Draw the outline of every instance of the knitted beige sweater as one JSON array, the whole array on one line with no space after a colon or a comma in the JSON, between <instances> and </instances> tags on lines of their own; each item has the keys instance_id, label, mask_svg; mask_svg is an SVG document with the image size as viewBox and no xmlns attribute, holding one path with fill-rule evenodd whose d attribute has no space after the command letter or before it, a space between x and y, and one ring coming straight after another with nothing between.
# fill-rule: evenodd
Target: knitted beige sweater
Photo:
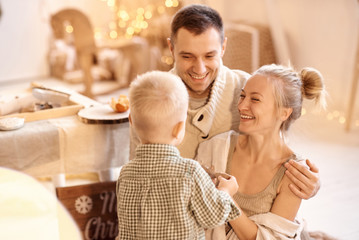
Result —
<instances>
[{"instance_id":1,"label":"knitted beige sweater","mask_svg":"<svg viewBox=\"0 0 359 240\"><path fill-rule=\"evenodd\" d=\"M232 70L222 65L218 74L218 75L213 84L207 104L197 110L189 109L187 114L186 131L184 139L178 147L182 157L191 158L195 157L199 143L209 139L213 136L231 130L238 130L239 120L239 114L237 108L240 92L245 82L250 76L248 73L238 70Z\"/></svg>"}]
</instances>

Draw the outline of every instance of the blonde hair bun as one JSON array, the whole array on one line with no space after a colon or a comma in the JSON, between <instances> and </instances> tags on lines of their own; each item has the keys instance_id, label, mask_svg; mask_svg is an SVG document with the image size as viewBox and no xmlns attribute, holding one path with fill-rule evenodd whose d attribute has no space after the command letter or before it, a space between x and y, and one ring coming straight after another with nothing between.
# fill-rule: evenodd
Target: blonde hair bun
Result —
<instances>
[{"instance_id":1,"label":"blonde hair bun","mask_svg":"<svg viewBox=\"0 0 359 240\"><path fill-rule=\"evenodd\" d=\"M324 79L322 75L319 71L314 68L308 67L306 67L301 70L300 75L302 82L302 91L303 97L304 97L308 99L315 100L321 107L325 108L326 106L325 95L326 97L326 92L324 84Z\"/></svg>"}]
</instances>

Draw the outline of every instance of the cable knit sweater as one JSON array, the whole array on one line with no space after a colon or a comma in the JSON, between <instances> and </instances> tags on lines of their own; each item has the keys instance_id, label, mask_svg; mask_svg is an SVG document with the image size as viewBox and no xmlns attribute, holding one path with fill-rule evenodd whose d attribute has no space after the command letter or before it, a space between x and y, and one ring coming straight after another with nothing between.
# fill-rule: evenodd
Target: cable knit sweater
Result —
<instances>
[{"instance_id":1,"label":"cable knit sweater","mask_svg":"<svg viewBox=\"0 0 359 240\"><path fill-rule=\"evenodd\" d=\"M215 135L231 130L238 130L239 120L239 114L237 108L240 92L245 82L250 76L248 73L238 70L232 70L222 65L221 66L218 75L213 84L208 101L204 106L198 109L189 109L187 114L186 131L184 139L178 147L182 157L189 158L194 158L199 144ZM175 69L171 71L175 73Z\"/></svg>"},{"instance_id":2,"label":"cable knit sweater","mask_svg":"<svg viewBox=\"0 0 359 240\"><path fill-rule=\"evenodd\" d=\"M238 130L239 120L239 114L237 108L240 92L243 87L245 82L250 76L248 73L240 70L233 70L226 67L221 63L219 70L218 75L213 84L208 101L203 107L194 110L189 109L187 114L186 131L184 139L178 148L182 157L194 159L199 144L215 135L231 130ZM131 134L130 160L134 157L134 151L139 142L132 129ZM176 74L176 70L173 69L169 72Z\"/></svg>"}]
</instances>

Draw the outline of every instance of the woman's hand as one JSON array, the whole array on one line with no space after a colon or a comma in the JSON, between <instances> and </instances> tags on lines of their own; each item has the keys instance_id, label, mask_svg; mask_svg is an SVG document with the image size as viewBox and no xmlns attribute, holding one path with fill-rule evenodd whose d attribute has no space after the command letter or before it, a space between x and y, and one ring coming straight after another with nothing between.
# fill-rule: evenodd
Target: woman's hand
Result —
<instances>
[{"instance_id":1,"label":"woman's hand","mask_svg":"<svg viewBox=\"0 0 359 240\"><path fill-rule=\"evenodd\" d=\"M305 161L308 166L301 164L293 160L291 160L284 165L287 169L285 173L288 177L294 184L289 184L290 190L297 196L302 199L308 199L316 195L320 187L319 169L311 162L308 160Z\"/></svg>"}]
</instances>

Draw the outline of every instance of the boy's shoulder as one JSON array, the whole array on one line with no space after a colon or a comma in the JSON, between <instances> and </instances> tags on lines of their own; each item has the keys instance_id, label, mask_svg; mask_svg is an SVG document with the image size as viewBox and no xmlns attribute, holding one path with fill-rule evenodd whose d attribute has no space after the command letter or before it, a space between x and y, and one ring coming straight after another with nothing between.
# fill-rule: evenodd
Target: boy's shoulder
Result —
<instances>
[{"instance_id":1,"label":"boy's shoulder","mask_svg":"<svg viewBox=\"0 0 359 240\"><path fill-rule=\"evenodd\" d=\"M124 176L128 171L132 169L132 166L130 166L134 164L131 162L131 159L130 161L123 165L121 168L119 175L120 178Z\"/></svg>"},{"instance_id":2,"label":"boy's shoulder","mask_svg":"<svg viewBox=\"0 0 359 240\"><path fill-rule=\"evenodd\" d=\"M197 160L187 158L183 158L185 162L187 169L187 173L191 175L191 177L193 177L195 173L201 175L207 175L206 171L205 170Z\"/></svg>"},{"instance_id":3,"label":"boy's shoulder","mask_svg":"<svg viewBox=\"0 0 359 240\"><path fill-rule=\"evenodd\" d=\"M173 158L169 158L163 161L157 163L155 169L152 165L151 169L147 169L140 167L136 161L131 160L122 166L119 177L121 179L125 179L129 178L134 179L134 178L153 177L152 175L160 176L166 178L166 177L173 178L180 177L178 178L189 177L193 177L194 173L202 170L202 168L199 162L193 159L188 158L184 158L180 156ZM138 170L139 172L144 171L143 173L139 174Z\"/></svg>"},{"instance_id":4,"label":"boy's shoulder","mask_svg":"<svg viewBox=\"0 0 359 240\"><path fill-rule=\"evenodd\" d=\"M195 168L197 167L201 167L200 163L195 159L189 158L180 157L181 160L182 158L183 163L189 165L187 166L191 166Z\"/></svg>"},{"instance_id":5,"label":"boy's shoulder","mask_svg":"<svg viewBox=\"0 0 359 240\"><path fill-rule=\"evenodd\" d=\"M178 164L178 165L183 167L189 170L192 170L193 171L199 168L201 168L200 164L196 160L189 158L185 158L181 157L177 159L179 160L174 164Z\"/></svg>"}]
</instances>

